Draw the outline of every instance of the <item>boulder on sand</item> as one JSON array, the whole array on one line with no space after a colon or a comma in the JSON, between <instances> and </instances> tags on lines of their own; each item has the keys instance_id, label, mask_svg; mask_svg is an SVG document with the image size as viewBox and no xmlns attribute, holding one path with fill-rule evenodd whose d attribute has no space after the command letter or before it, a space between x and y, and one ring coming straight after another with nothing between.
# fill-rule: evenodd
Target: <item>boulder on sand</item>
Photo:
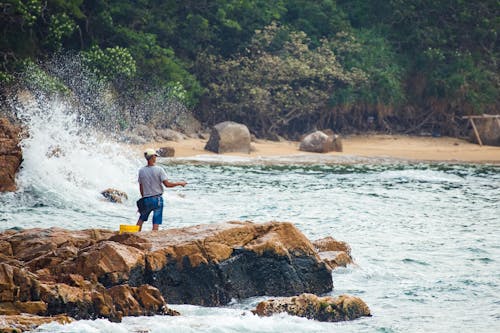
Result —
<instances>
[{"instance_id":1,"label":"boulder on sand","mask_svg":"<svg viewBox=\"0 0 500 333\"><path fill-rule=\"evenodd\" d=\"M158 153L160 157L173 157L175 154L175 148L173 147L166 146L158 149L157 152Z\"/></svg>"},{"instance_id":2,"label":"boulder on sand","mask_svg":"<svg viewBox=\"0 0 500 333\"><path fill-rule=\"evenodd\" d=\"M335 134L330 130L326 130L324 131L316 131L307 135L302 139L300 143L299 150L309 152L325 153L333 151L342 152L343 149L341 140L339 136Z\"/></svg>"},{"instance_id":3,"label":"boulder on sand","mask_svg":"<svg viewBox=\"0 0 500 333\"><path fill-rule=\"evenodd\" d=\"M342 295L335 297L328 296L324 297L319 297L312 294L303 294L298 296L276 299L272 299L260 302L252 312L261 316L270 316L274 314L285 312L291 315L303 317L320 321L333 322L352 320L365 316L371 316L369 308L360 298L347 295Z\"/></svg>"},{"instance_id":4,"label":"boulder on sand","mask_svg":"<svg viewBox=\"0 0 500 333\"><path fill-rule=\"evenodd\" d=\"M20 127L15 126L6 118L0 118L0 192L11 191L16 191L15 176L22 162L22 152L19 145L20 141L19 135L21 131Z\"/></svg>"},{"instance_id":5,"label":"boulder on sand","mask_svg":"<svg viewBox=\"0 0 500 333\"><path fill-rule=\"evenodd\" d=\"M210 137L204 149L210 151L217 153L235 152L250 153L251 149L250 145L251 139L250 133L246 125L228 121L217 124L213 127L211 131Z\"/></svg>"}]
</instances>

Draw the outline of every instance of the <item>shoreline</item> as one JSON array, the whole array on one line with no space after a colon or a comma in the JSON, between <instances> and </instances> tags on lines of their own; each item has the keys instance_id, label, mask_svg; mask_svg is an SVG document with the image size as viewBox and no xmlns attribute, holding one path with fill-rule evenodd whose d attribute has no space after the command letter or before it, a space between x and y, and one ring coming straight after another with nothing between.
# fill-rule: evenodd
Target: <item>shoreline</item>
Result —
<instances>
[{"instance_id":1,"label":"shoreline","mask_svg":"<svg viewBox=\"0 0 500 333\"><path fill-rule=\"evenodd\" d=\"M342 137L343 152L313 153L299 151L299 141L279 141L257 140L251 143L252 149L251 154L239 153L229 153L219 154L204 150L207 140L190 138L178 141L170 141L152 142L141 145L129 145L134 150L141 151L149 147L156 149L167 146L175 149L175 154L171 161L188 162L226 163L231 162L240 164L261 162L268 164L323 163L352 164L357 163L384 163L392 161L409 162L431 162L489 164L500 165L500 147L492 146L480 146L461 139L446 137L423 137L413 136L372 134L370 135L357 135Z\"/></svg>"}]
</instances>

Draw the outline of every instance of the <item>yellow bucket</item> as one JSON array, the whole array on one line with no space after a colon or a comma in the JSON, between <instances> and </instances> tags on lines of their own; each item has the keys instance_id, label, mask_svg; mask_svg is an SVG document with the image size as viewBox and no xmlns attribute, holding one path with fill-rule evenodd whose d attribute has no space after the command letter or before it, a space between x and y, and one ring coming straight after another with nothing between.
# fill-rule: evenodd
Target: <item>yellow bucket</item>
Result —
<instances>
[{"instance_id":1,"label":"yellow bucket","mask_svg":"<svg viewBox=\"0 0 500 333\"><path fill-rule=\"evenodd\" d=\"M140 227L137 225L120 225L120 234L124 233L125 232L138 232Z\"/></svg>"}]
</instances>

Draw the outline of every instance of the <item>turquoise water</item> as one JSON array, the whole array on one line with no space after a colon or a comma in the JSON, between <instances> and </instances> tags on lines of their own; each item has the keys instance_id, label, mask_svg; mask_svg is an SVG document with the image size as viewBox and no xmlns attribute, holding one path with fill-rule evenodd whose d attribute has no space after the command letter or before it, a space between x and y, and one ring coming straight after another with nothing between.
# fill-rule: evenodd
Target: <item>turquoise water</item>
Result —
<instances>
[{"instance_id":1,"label":"turquoise water","mask_svg":"<svg viewBox=\"0 0 500 333\"><path fill-rule=\"evenodd\" d=\"M164 228L237 220L264 222L274 220L292 222L312 240L329 236L350 243L356 265L333 271L334 295L345 293L361 297L370 307L373 317L342 323L321 323L282 314L268 318L255 317L250 311L262 298L235 300L226 307L212 308L184 305L171 305L183 314L179 317L126 317L122 323L111 323L106 320L80 321L67 325L51 324L40 327L36 332L272 332L499 332L500 325L500 165L413 164L384 160L363 160L346 157L330 160L314 155L303 156L252 161L227 157L199 156L189 161L178 159L160 161L172 181L185 180L189 183L185 188L168 189L165 194ZM63 103L54 102L39 109L31 108L24 115L30 134L23 142L24 163L18 177L19 191L0 194L0 229L58 226L70 229L103 228L118 230L120 223L135 223L137 215L134 203L138 197L137 170L143 163L139 151L134 151L80 125L76 118ZM105 202L99 192L109 187L126 191L131 199L122 205ZM58 157L50 153L56 149L62 154ZM145 224L146 231L152 224Z\"/></svg>"},{"instance_id":2,"label":"turquoise water","mask_svg":"<svg viewBox=\"0 0 500 333\"><path fill-rule=\"evenodd\" d=\"M167 203L164 228L234 220L268 221L272 220L292 222L311 239L332 236L351 245L356 265L333 272L334 295L348 293L365 299L374 316L346 323L322 323L281 315L270 318L257 318L249 312L262 298L235 301L229 306L215 309L192 306L172 306L182 312L182 317L127 318L121 325L104 321L82 321L64 326L52 324L41 327L42 332L125 332L134 331L161 332L174 330L178 332L319 332L338 330L345 332L494 332L500 330L500 245L498 233L500 226L500 167L476 165L416 164L348 165L314 165L250 166L174 164L164 159L164 166L172 180L183 179L189 183L185 189L169 189L165 196ZM131 159L129 169L132 175L122 183L132 198L123 206L100 201L98 193L82 200L80 195L66 191L61 193L42 183L25 185L18 193L0 195L0 216L2 229L57 226L76 229L100 227L117 229L119 224L133 222L137 217L133 203L138 195L135 182L135 167L141 162ZM80 185L79 191L89 193L90 189Z\"/></svg>"}]
</instances>

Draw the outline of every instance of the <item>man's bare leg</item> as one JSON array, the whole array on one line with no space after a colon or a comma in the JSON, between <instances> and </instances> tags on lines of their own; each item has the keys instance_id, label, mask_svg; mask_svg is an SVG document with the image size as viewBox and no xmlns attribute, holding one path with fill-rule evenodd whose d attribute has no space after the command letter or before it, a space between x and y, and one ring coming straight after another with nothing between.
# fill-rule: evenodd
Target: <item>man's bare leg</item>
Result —
<instances>
[{"instance_id":1,"label":"man's bare leg","mask_svg":"<svg viewBox=\"0 0 500 333\"><path fill-rule=\"evenodd\" d=\"M152 230L154 231L158 231L159 229L159 224L153 224L153 226Z\"/></svg>"},{"instance_id":2,"label":"man's bare leg","mask_svg":"<svg viewBox=\"0 0 500 333\"><path fill-rule=\"evenodd\" d=\"M143 221L139 218L136 225L139 226L139 231L143 230L142 229Z\"/></svg>"}]
</instances>

